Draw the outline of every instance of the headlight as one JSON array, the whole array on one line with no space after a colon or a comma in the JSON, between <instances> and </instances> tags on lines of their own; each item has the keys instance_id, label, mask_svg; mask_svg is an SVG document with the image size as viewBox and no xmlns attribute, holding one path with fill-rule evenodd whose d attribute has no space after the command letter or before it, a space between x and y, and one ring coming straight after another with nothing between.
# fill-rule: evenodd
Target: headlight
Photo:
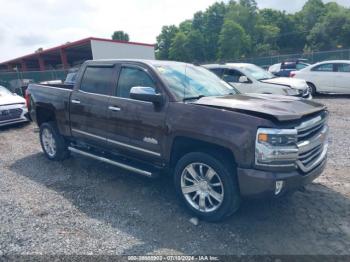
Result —
<instances>
[{"instance_id":1,"label":"headlight","mask_svg":"<svg viewBox=\"0 0 350 262\"><path fill-rule=\"evenodd\" d=\"M296 145L297 139L297 131L294 129L281 129L261 128L257 130L256 143L255 161L256 165L265 166L294 166L298 158L298 149Z\"/></svg>"},{"instance_id":2,"label":"headlight","mask_svg":"<svg viewBox=\"0 0 350 262\"><path fill-rule=\"evenodd\" d=\"M299 93L297 89L287 88L289 89L286 89L287 94L290 95L294 95L292 96L297 95L299 94Z\"/></svg>"}]
</instances>

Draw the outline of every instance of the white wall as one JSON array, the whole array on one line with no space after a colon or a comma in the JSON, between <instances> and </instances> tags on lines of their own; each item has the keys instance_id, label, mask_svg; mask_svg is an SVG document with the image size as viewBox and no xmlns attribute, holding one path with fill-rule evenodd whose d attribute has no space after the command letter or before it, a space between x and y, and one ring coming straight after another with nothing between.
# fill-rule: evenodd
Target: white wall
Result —
<instances>
[{"instance_id":1,"label":"white wall","mask_svg":"<svg viewBox=\"0 0 350 262\"><path fill-rule=\"evenodd\" d=\"M91 40L91 46L93 59L155 59L155 51L153 46L149 46L130 44L119 43L115 42L111 42L95 40Z\"/></svg>"}]
</instances>

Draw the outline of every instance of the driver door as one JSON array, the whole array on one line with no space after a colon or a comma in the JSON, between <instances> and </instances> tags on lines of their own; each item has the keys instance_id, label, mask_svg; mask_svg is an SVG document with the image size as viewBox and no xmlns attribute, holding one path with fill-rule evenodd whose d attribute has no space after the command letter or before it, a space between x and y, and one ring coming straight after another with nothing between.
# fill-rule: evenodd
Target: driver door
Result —
<instances>
[{"instance_id":1,"label":"driver door","mask_svg":"<svg viewBox=\"0 0 350 262\"><path fill-rule=\"evenodd\" d=\"M113 96L110 97L107 113L108 118L107 133L107 139L108 145L112 151L118 152L144 159L158 159L162 157L162 148L166 132L165 123L165 114L166 106L157 107L153 103L144 101L135 100L130 98L130 91L132 87L140 86L153 88L159 92L159 89L154 79L147 68L132 64L122 64L119 68L118 84Z\"/></svg>"},{"instance_id":2,"label":"driver door","mask_svg":"<svg viewBox=\"0 0 350 262\"><path fill-rule=\"evenodd\" d=\"M239 80L241 76L245 76L244 74L237 70L231 69L226 69L223 74L222 79L232 85L242 93L253 93L257 90L255 90L251 80L247 77L248 81L244 83L240 82Z\"/></svg>"}]
</instances>

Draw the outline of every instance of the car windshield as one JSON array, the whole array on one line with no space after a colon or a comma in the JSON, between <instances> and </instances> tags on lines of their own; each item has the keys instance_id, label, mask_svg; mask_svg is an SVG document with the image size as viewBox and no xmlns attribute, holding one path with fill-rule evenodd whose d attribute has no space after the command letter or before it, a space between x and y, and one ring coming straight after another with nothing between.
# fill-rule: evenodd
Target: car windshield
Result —
<instances>
[{"instance_id":1,"label":"car windshield","mask_svg":"<svg viewBox=\"0 0 350 262\"><path fill-rule=\"evenodd\" d=\"M239 93L233 87L223 81L219 78L213 73L203 67L180 63L176 64L163 64L155 65L155 67L161 76L165 81L168 85L172 92L180 100L187 100L193 98L198 98L208 96L222 96Z\"/></svg>"},{"instance_id":2,"label":"car windshield","mask_svg":"<svg viewBox=\"0 0 350 262\"><path fill-rule=\"evenodd\" d=\"M12 92L10 91L6 88L2 86L0 86L0 96L11 95L12 95Z\"/></svg>"},{"instance_id":3,"label":"car windshield","mask_svg":"<svg viewBox=\"0 0 350 262\"><path fill-rule=\"evenodd\" d=\"M240 68L244 70L248 73L250 74L250 76L257 80L261 80L270 79L275 77L274 75L267 71L262 68L252 64L250 64L248 65L240 66Z\"/></svg>"}]
</instances>

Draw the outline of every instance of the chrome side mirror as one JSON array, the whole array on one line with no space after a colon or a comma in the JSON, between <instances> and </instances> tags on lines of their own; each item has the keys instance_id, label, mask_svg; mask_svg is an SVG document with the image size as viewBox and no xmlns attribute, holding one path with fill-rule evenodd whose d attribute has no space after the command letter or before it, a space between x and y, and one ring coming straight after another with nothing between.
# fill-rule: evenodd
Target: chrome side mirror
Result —
<instances>
[{"instance_id":1,"label":"chrome side mirror","mask_svg":"<svg viewBox=\"0 0 350 262\"><path fill-rule=\"evenodd\" d=\"M132 87L130 91L130 98L133 99L142 101L151 102L155 104L159 104L162 103L163 99L163 96L160 94L155 92L157 91L152 87L144 87L138 86L136 87Z\"/></svg>"}]
</instances>

